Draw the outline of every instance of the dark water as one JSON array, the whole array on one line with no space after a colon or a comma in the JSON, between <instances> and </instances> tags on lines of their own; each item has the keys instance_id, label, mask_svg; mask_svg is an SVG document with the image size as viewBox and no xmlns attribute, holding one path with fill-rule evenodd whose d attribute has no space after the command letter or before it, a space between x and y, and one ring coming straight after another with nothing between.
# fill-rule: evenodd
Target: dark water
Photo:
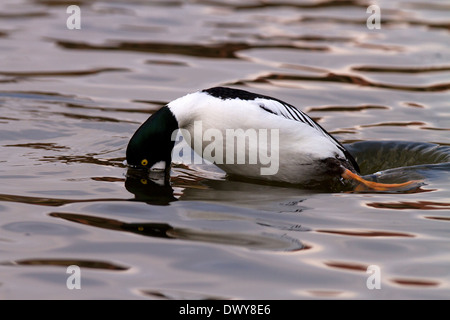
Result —
<instances>
[{"instance_id":1,"label":"dark water","mask_svg":"<svg viewBox=\"0 0 450 320\"><path fill-rule=\"evenodd\" d=\"M447 299L450 295L450 93L449 4L443 1L377 1L381 9L381 29L367 29L367 1L76 1L81 9L81 30L69 30L66 26L68 1L5 0L0 5L0 299L70 299L74 298L151 299L265 298L272 299L420 299ZM280 98L307 112L353 152L367 177L384 182L422 179L421 187L398 193L371 193L327 192L230 180L214 166L174 164L170 186L161 187L145 177L130 174L122 163L129 138L150 113L181 95L216 85L228 85ZM81 267L81 289L68 290L66 283L70 264ZM380 289L368 289L369 266L379 267Z\"/></svg>"}]
</instances>

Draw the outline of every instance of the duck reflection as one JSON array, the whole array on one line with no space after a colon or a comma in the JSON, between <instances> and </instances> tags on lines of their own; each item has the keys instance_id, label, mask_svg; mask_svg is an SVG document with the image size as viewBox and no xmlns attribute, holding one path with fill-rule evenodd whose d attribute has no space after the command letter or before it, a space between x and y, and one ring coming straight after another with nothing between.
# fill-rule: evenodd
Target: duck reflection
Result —
<instances>
[{"instance_id":1,"label":"duck reflection","mask_svg":"<svg viewBox=\"0 0 450 320\"><path fill-rule=\"evenodd\" d=\"M104 229L119 231L125 231L158 238L173 238L167 233L174 229L169 224L163 223L127 223L113 219L81 214L53 212L49 214L50 216L64 219L69 221Z\"/></svg>"},{"instance_id":2,"label":"duck reflection","mask_svg":"<svg viewBox=\"0 0 450 320\"><path fill-rule=\"evenodd\" d=\"M183 166L174 166L170 176L160 172L151 172L133 169L128 169L125 184L126 189L135 195L133 201L140 201L152 205L168 205L172 202L180 200L187 201L210 201L231 204L250 205L253 209L256 203L258 207L270 206L274 203L290 203L295 200L303 199L315 191L297 188L293 188L292 185L273 185L256 181L238 180L231 177L223 178L211 179L204 177L194 169Z\"/></svg>"},{"instance_id":3,"label":"duck reflection","mask_svg":"<svg viewBox=\"0 0 450 320\"><path fill-rule=\"evenodd\" d=\"M140 223L128 223L123 221L95 216L74 213L54 212L48 215L57 218L61 218L73 222L95 227L117 231L129 232L149 237L171 239L178 239L211 243L232 245L245 247L250 249L259 250L290 251L296 251L309 249L311 247L303 245L298 239L289 237L284 234L281 235L268 233L258 234L215 231L196 230L189 228L182 228L174 227L167 223L156 223L152 222Z\"/></svg>"},{"instance_id":4,"label":"duck reflection","mask_svg":"<svg viewBox=\"0 0 450 320\"><path fill-rule=\"evenodd\" d=\"M151 173L141 171L143 170L128 169L125 182L125 188L135 196L135 200L145 202L154 205L168 205L172 202L178 200L174 195L174 191L169 181L169 177L164 173L157 172Z\"/></svg>"}]
</instances>

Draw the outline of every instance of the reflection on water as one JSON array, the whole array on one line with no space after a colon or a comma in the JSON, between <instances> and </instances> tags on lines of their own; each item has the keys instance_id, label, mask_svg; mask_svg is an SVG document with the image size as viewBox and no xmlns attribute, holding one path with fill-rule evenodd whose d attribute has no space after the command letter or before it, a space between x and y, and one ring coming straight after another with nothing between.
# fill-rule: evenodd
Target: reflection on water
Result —
<instances>
[{"instance_id":1,"label":"reflection on water","mask_svg":"<svg viewBox=\"0 0 450 320\"><path fill-rule=\"evenodd\" d=\"M445 202L422 201L415 202L411 202L403 201L405 202L393 203L367 203L367 205L375 208L398 209L409 209L430 210L448 210L450 207L450 202L444 203Z\"/></svg>"},{"instance_id":2,"label":"reflection on water","mask_svg":"<svg viewBox=\"0 0 450 320\"><path fill-rule=\"evenodd\" d=\"M215 243L240 246L252 249L256 249L290 251L304 250L309 248L301 244L297 239L284 236L280 237L268 233L259 235L212 231L211 232L177 228L165 223L126 223L116 220L75 214L54 212L49 216L66 219L70 221L107 229L118 231L124 231L151 237L155 237L171 239L177 239L195 241L202 241L210 243Z\"/></svg>"},{"instance_id":3,"label":"reflection on water","mask_svg":"<svg viewBox=\"0 0 450 320\"><path fill-rule=\"evenodd\" d=\"M64 260L60 259L56 260L48 259L28 259L24 260L17 260L12 262L8 262L0 263L0 265L6 265L4 266L13 265L21 265L25 266L29 265L38 266L60 266L67 267L72 265L76 265L82 268L98 269L111 270L123 271L129 268L125 267L112 264L108 262L94 261L81 260L77 259L78 260Z\"/></svg>"},{"instance_id":4,"label":"reflection on water","mask_svg":"<svg viewBox=\"0 0 450 320\"><path fill-rule=\"evenodd\" d=\"M127 176L125 183L125 187L130 193L134 194L137 201L142 201L150 204L161 205L168 205L170 202L178 200L174 195L174 191L168 180L170 178L163 176L158 178L162 181L157 180L153 180L148 176L150 175L137 172L135 172L139 170L132 170L128 169Z\"/></svg>"},{"instance_id":5,"label":"reflection on water","mask_svg":"<svg viewBox=\"0 0 450 320\"><path fill-rule=\"evenodd\" d=\"M426 280L414 279L393 279L392 282L404 286L416 286L421 287L438 286L440 282Z\"/></svg>"},{"instance_id":6,"label":"reflection on water","mask_svg":"<svg viewBox=\"0 0 450 320\"><path fill-rule=\"evenodd\" d=\"M399 85L384 83L379 83L368 80L362 77L352 75L329 73L316 76L306 75L274 74L270 74L257 77L256 79L242 80L232 83L228 83L228 85L249 85L253 83L269 83L285 81L289 81L291 84L295 82L310 81L312 82L317 81L342 83L351 84L364 87L371 87L396 90L424 92L435 92L446 91L450 89L450 83L441 83L432 85L422 86Z\"/></svg>"},{"instance_id":7,"label":"reflection on water","mask_svg":"<svg viewBox=\"0 0 450 320\"><path fill-rule=\"evenodd\" d=\"M81 30L67 30L67 3L59 1L1 1L0 16L6 23L0 26L0 182L0 269L4 276L0 285L0 298L50 298L249 299L320 299L377 298L443 299L450 293L448 230L450 202L449 82L448 5L438 1L401 2L380 0L381 30L367 29L367 4L360 1L131 1L77 1L82 13ZM301 108L349 148L367 179L387 183L420 180L420 185L393 193L352 192L340 183L313 189L289 185L277 185L231 178L212 165L174 164L169 179L128 170L123 164L128 139L147 116L180 95L218 85L227 85L273 96ZM81 266L83 288L78 296L66 289L66 267L73 264ZM366 289L368 266L380 266L382 290Z\"/></svg>"},{"instance_id":8,"label":"reflection on water","mask_svg":"<svg viewBox=\"0 0 450 320\"><path fill-rule=\"evenodd\" d=\"M376 231L363 231L357 230L359 231L331 230L316 230L316 232L335 234L351 236L366 237L414 237L414 235L412 235L401 233L396 232Z\"/></svg>"},{"instance_id":9,"label":"reflection on water","mask_svg":"<svg viewBox=\"0 0 450 320\"><path fill-rule=\"evenodd\" d=\"M421 143L402 141L366 141L364 142L358 142L347 146L350 152L355 156L363 174L368 174L383 170L406 167L416 167L411 170L420 171L416 166L425 165L431 169L443 166L447 166L450 161L450 147L427 143Z\"/></svg>"}]
</instances>

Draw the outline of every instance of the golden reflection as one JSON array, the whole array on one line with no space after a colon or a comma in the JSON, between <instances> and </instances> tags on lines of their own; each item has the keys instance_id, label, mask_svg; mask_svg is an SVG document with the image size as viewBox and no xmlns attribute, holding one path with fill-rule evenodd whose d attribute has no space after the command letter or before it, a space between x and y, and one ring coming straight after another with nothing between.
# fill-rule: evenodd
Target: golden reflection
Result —
<instances>
[{"instance_id":1,"label":"golden reflection","mask_svg":"<svg viewBox=\"0 0 450 320\"><path fill-rule=\"evenodd\" d=\"M347 236L368 237L415 237L414 235L405 233L395 232L384 231L366 230L332 230L318 229L320 230L316 230L316 232L334 234Z\"/></svg>"},{"instance_id":2,"label":"golden reflection","mask_svg":"<svg viewBox=\"0 0 450 320\"><path fill-rule=\"evenodd\" d=\"M397 284L405 286L424 286L422 287L438 286L439 284L439 282L430 280L414 279L400 279L396 278L398 279L392 279L391 281Z\"/></svg>"},{"instance_id":3,"label":"golden reflection","mask_svg":"<svg viewBox=\"0 0 450 320\"><path fill-rule=\"evenodd\" d=\"M396 209L400 210L407 209L430 210L450 210L450 203L445 202L425 201L407 202L409 201L401 201L399 202L377 202L367 203L366 205L370 207L385 209Z\"/></svg>"},{"instance_id":4,"label":"golden reflection","mask_svg":"<svg viewBox=\"0 0 450 320\"><path fill-rule=\"evenodd\" d=\"M226 85L249 85L253 83L273 83L273 81L289 81L293 82L295 81L299 82L299 87L301 82L306 81L333 82L336 83L343 83L366 87L370 87L403 91L420 92L443 92L450 89L450 83L440 83L429 85L418 86L410 85L400 85L377 82L374 82L360 76L345 74L340 74L329 72L324 75L300 75L296 74L274 73L269 74L250 79L244 79L234 82L227 83Z\"/></svg>"},{"instance_id":5,"label":"golden reflection","mask_svg":"<svg viewBox=\"0 0 450 320\"><path fill-rule=\"evenodd\" d=\"M329 267L335 268L348 270L353 271L357 271L366 272L369 265L360 264L356 263L332 261L328 262L325 262L324 264Z\"/></svg>"},{"instance_id":6,"label":"golden reflection","mask_svg":"<svg viewBox=\"0 0 450 320\"><path fill-rule=\"evenodd\" d=\"M427 216L424 218L429 219L435 220L446 221L450 221L450 217L433 216Z\"/></svg>"},{"instance_id":7,"label":"golden reflection","mask_svg":"<svg viewBox=\"0 0 450 320\"><path fill-rule=\"evenodd\" d=\"M124 271L129 269L129 267L122 266L108 262L92 260L66 259L24 259L22 260L18 260L0 263L2 265L22 265L45 266L58 266L67 267L72 265L76 265L80 267L96 269L113 270L120 271Z\"/></svg>"}]
</instances>

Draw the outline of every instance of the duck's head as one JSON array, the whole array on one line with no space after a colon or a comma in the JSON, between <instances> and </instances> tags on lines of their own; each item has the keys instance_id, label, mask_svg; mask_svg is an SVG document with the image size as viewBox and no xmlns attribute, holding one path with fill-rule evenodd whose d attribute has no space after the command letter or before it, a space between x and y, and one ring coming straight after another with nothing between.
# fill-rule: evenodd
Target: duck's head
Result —
<instances>
[{"instance_id":1,"label":"duck's head","mask_svg":"<svg viewBox=\"0 0 450 320\"><path fill-rule=\"evenodd\" d=\"M158 166L158 169L166 169L170 168L172 150L175 142L171 135L178 129L178 123L175 117L169 108L166 105L149 117L138 129L129 141L126 152L126 160L128 165L132 167L152 169Z\"/></svg>"}]
</instances>

